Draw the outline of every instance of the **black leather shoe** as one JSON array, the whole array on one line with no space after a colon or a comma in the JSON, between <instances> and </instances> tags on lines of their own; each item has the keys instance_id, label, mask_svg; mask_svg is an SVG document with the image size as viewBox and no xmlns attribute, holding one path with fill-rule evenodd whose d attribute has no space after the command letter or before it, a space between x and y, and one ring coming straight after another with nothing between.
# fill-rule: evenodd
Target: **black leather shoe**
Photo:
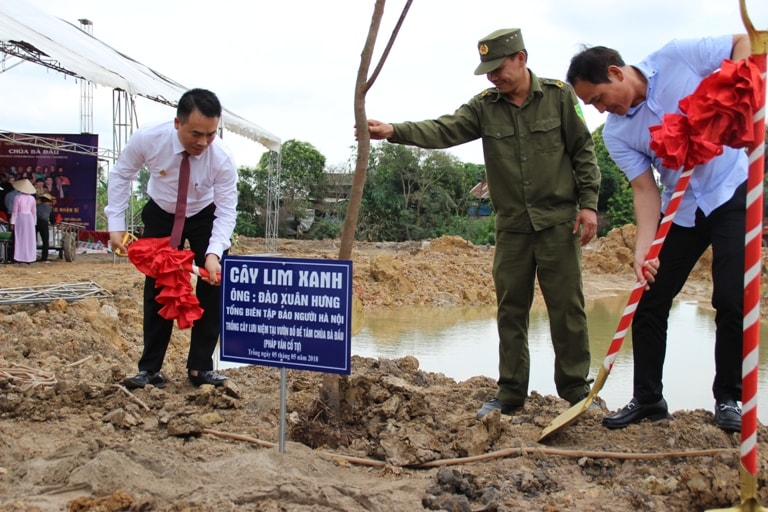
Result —
<instances>
[{"instance_id":1,"label":"black leather shoe","mask_svg":"<svg viewBox=\"0 0 768 512\"><path fill-rule=\"evenodd\" d=\"M656 403L643 405L638 403L639 402L633 397L630 402L619 411L603 418L602 424L609 429L617 429L624 428L631 424L640 422L644 419L658 420L663 419L668 417L668 407L666 402L663 398Z\"/></svg>"},{"instance_id":2,"label":"black leather shoe","mask_svg":"<svg viewBox=\"0 0 768 512\"><path fill-rule=\"evenodd\" d=\"M166 382L161 372L162 371L152 372L146 370L142 370L136 376L124 378L122 382L127 388L132 389L143 388L149 384L159 387L163 387Z\"/></svg>"},{"instance_id":3,"label":"black leather shoe","mask_svg":"<svg viewBox=\"0 0 768 512\"><path fill-rule=\"evenodd\" d=\"M741 432L741 410L735 400L725 400L723 401L717 401L715 409L715 425L723 430L730 432Z\"/></svg>"},{"instance_id":4,"label":"black leather shoe","mask_svg":"<svg viewBox=\"0 0 768 512\"><path fill-rule=\"evenodd\" d=\"M222 385L229 378L212 370L207 371L198 371L197 375L192 375L191 371L188 374L189 379L193 385L198 386L205 384L213 385L217 387Z\"/></svg>"},{"instance_id":5,"label":"black leather shoe","mask_svg":"<svg viewBox=\"0 0 768 512\"><path fill-rule=\"evenodd\" d=\"M523 404L517 405L509 404L496 398L494 398L482 404L484 405L477 411L476 416L477 419L481 419L490 413L495 410L500 410L501 414L508 415L512 415L517 410L521 408Z\"/></svg>"}]
</instances>

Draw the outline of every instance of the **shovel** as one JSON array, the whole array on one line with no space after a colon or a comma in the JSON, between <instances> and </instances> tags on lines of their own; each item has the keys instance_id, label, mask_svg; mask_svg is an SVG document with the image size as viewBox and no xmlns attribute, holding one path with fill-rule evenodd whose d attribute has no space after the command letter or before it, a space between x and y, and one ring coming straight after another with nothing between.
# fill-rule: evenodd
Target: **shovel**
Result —
<instances>
[{"instance_id":1,"label":"shovel","mask_svg":"<svg viewBox=\"0 0 768 512\"><path fill-rule=\"evenodd\" d=\"M765 83L758 97L762 100L761 110L753 117L758 140L749 147L749 162L745 257L744 325L742 373L743 379L742 392L741 461L740 465L741 499L739 505L723 509L712 509L711 512L739 511L759 512L768 510L757 502L758 477L757 438L757 399L760 314L762 242L760 235L762 231L763 203L765 115ZM768 31L756 31L748 16L744 0L740 0L741 16L751 41L752 54L749 58L759 70L762 76L766 77L766 55L768 51Z\"/></svg>"},{"instance_id":2,"label":"shovel","mask_svg":"<svg viewBox=\"0 0 768 512\"><path fill-rule=\"evenodd\" d=\"M630 325L638 303L645 289L646 283L638 280L633 288L623 314L602 365L587 397L582 400L552 420L542 431L539 438L539 442L572 424L588 410L602 388L609 375ZM671 199L664 215L645 260L650 260L657 257L673 221L693 172L693 168L684 170L678 180Z\"/></svg>"}]
</instances>

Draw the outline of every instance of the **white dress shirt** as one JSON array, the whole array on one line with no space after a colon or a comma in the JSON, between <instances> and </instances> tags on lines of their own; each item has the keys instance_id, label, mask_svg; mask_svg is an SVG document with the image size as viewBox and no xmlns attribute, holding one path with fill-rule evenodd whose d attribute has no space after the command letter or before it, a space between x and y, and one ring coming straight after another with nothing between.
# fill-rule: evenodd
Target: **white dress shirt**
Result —
<instances>
[{"instance_id":1,"label":"white dress shirt","mask_svg":"<svg viewBox=\"0 0 768 512\"><path fill-rule=\"evenodd\" d=\"M132 182L145 164L150 175L146 193L164 210L172 214L175 210L181 159L184 150L173 121L140 129L132 135L109 174L108 187L108 204L105 208L109 231L126 231L125 213L131 196ZM217 136L200 156L190 156L190 182L187 197L186 217L194 216L213 202L217 208L211 236L206 254L213 253L220 257L231 245L230 240L236 223L237 189L238 175L233 155Z\"/></svg>"}]
</instances>

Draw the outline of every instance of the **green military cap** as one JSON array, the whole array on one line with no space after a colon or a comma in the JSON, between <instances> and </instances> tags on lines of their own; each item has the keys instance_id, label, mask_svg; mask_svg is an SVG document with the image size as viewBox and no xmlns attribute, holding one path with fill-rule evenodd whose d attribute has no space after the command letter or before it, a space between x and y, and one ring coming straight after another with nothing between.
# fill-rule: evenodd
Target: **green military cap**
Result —
<instances>
[{"instance_id":1,"label":"green military cap","mask_svg":"<svg viewBox=\"0 0 768 512\"><path fill-rule=\"evenodd\" d=\"M525 48L521 30L518 28L502 29L493 32L479 41L478 46L481 62L474 72L475 75L479 75L486 74L501 66L505 58L518 52Z\"/></svg>"}]
</instances>

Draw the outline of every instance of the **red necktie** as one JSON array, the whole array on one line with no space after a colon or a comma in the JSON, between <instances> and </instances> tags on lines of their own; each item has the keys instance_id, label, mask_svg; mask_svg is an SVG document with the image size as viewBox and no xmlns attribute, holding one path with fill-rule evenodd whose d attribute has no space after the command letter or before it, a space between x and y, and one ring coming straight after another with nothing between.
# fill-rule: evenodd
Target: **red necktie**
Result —
<instances>
[{"instance_id":1,"label":"red necktie","mask_svg":"<svg viewBox=\"0 0 768 512\"><path fill-rule=\"evenodd\" d=\"M181 242L181 238L185 220L186 214L187 193L189 184L190 172L189 155L185 150L182 155L178 185L177 198L173 226L170 238L170 245L174 248L178 248Z\"/></svg>"}]
</instances>

